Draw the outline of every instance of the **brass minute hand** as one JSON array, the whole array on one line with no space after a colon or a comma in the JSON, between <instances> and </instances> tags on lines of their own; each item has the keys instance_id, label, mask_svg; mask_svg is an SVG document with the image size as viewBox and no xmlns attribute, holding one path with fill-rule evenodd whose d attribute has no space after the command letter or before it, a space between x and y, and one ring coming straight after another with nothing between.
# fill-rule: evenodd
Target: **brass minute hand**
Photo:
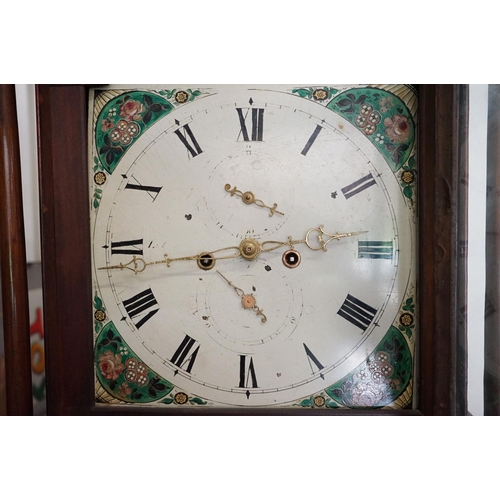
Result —
<instances>
[{"instance_id":1,"label":"brass minute hand","mask_svg":"<svg viewBox=\"0 0 500 500\"><path fill-rule=\"evenodd\" d=\"M149 266L163 264L169 267L172 262L179 261L196 261L201 269L208 270L214 267L216 260L231 259L241 257L247 260L253 260L257 258L261 252L270 252L282 247L287 246L293 249L295 245L304 244L310 249L314 251L320 250L327 251L327 246L331 241L353 236L368 232L369 231L362 231L343 233L328 233L323 230L323 224L318 227L309 229L304 238L295 240L288 236L288 241L281 241L269 240L261 242L253 238L246 238L237 246L232 246L189 256L170 258L165 253L164 260L147 262L142 258L135 256L128 263L98 268L100 270L117 269L122 270L127 269L137 274L144 271ZM313 244L311 240L316 233L318 244ZM327 238L325 242L325 235Z\"/></svg>"}]
</instances>

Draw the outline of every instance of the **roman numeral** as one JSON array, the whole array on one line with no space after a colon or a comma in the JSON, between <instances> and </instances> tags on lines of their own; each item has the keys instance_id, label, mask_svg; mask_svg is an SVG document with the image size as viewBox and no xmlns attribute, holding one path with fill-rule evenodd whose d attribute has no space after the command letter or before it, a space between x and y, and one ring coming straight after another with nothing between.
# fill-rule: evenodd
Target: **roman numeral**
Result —
<instances>
[{"instance_id":1,"label":"roman numeral","mask_svg":"<svg viewBox=\"0 0 500 500\"><path fill-rule=\"evenodd\" d=\"M351 295L349 293L346 299L337 314L345 319L355 326L364 331L368 328L374 317L377 312L377 310Z\"/></svg>"},{"instance_id":2,"label":"roman numeral","mask_svg":"<svg viewBox=\"0 0 500 500\"><path fill-rule=\"evenodd\" d=\"M143 239L138 239L136 240L132 240L117 242L111 242L111 254L138 255L143 255Z\"/></svg>"},{"instance_id":3,"label":"roman numeral","mask_svg":"<svg viewBox=\"0 0 500 500\"><path fill-rule=\"evenodd\" d=\"M240 355L240 372L239 387L242 388L248 387L257 388L258 386L252 357L251 356L249 362L247 370L247 355ZM251 383L251 385L248 384Z\"/></svg>"},{"instance_id":4,"label":"roman numeral","mask_svg":"<svg viewBox=\"0 0 500 500\"><path fill-rule=\"evenodd\" d=\"M316 357L307 346L305 343L303 344L309 363L311 368L311 372L314 374L315 372L312 366L312 362L316 366L318 370L322 370L324 367L319 361Z\"/></svg>"},{"instance_id":5,"label":"roman numeral","mask_svg":"<svg viewBox=\"0 0 500 500\"><path fill-rule=\"evenodd\" d=\"M134 184L128 183L125 187L125 189L135 190L147 192L150 197L154 200L155 200L162 188L163 187L150 186L138 184Z\"/></svg>"},{"instance_id":6,"label":"roman numeral","mask_svg":"<svg viewBox=\"0 0 500 500\"><path fill-rule=\"evenodd\" d=\"M186 334L183 340L175 352L171 360L170 361L180 368L190 373L196 359L200 346L196 345L196 341ZM183 367L187 364L187 368Z\"/></svg>"},{"instance_id":7,"label":"roman numeral","mask_svg":"<svg viewBox=\"0 0 500 500\"><path fill-rule=\"evenodd\" d=\"M244 141L263 141L263 129L264 109L260 108L251 108L252 124L252 131L251 138L250 140L246 124L246 118L250 110L250 109L245 108L247 112L244 116L243 112L243 108L236 108L238 115L241 129L241 133Z\"/></svg>"},{"instance_id":8,"label":"roman numeral","mask_svg":"<svg viewBox=\"0 0 500 500\"><path fill-rule=\"evenodd\" d=\"M182 127L183 131L182 133L180 129L178 129L174 132L181 141L186 148L191 157L195 157L203 152L192 132L188 124L187 124Z\"/></svg>"},{"instance_id":9,"label":"roman numeral","mask_svg":"<svg viewBox=\"0 0 500 500\"><path fill-rule=\"evenodd\" d=\"M302 155L306 156L309 150L314 143L320 132L321 132L322 128L320 125L317 125L316 128L310 137L306 144L301 153Z\"/></svg>"},{"instance_id":10,"label":"roman numeral","mask_svg":"<svg viewBox=\"0 0 500 500\"><path fill-rule=\"evenodd\" d=\"M368 175L341 189L346 199L348 199L364 190L373 185L377 183L370 172Z\"/></svg>"},{"instance_id":11,"label":"roman numeral","mask_svg":"<svg viewBox=\"0 0 500 500\"><path fill-rule=\"evenodd\" d=\"M393 255L393 241L358 241L358 258L383 259L392 259Z\"/></svg>"},{"instance_id":12,"label":"roman numeral","mask_svg":"<svg viewBox=\"0 0 500 500\"><path fill-rule=\"evenodd\" d=\"M123 301L123 304L130 318L132 319L158 304L150 288L149 288L128 299ZM158 312L159 308L151 310L134 325L138 328L142 327L152 316Z\"/></svg>"}]
</instances>

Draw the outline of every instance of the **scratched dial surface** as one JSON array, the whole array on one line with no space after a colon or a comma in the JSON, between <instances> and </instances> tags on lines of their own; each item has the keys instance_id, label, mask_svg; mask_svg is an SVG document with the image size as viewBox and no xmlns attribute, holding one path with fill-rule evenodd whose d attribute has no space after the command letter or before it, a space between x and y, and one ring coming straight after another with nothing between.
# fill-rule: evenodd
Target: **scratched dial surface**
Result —
<instances>
[{"instance_id":1,"label":"scratched dial surface","mask_svg":"<svg viewBox=\"0 0 500 500\"><path fill-rule=\"evenodd\" d=\"M396 319L414 270L414 224L398 180L382 155L360 128L318 102L292 93L290 87L249 88L244 86L221 86L202 90L198 97L177 107L136 135L99 189L99 203L92 216L93 282L107 317L128 348L150 371L174 385L176 390L215 406L285 406L322 391L350 373L373 351ZM259 242L303 240L308 230L322 226L327 233L364 232L327 243L326 250L313 251L303 242L260 253L256 259L232 258L241 242L249 237ZM121 116L133 135L136 115L145 116L147 106L133 97L121 102L131 110ZM195 260L174 259L212 253L216 266L204 271ZM135 257L151 263L139 274L116 266L129 263ZM292 268L283 263L283 253L292 250L298 252L300 264ZM241 295L254 296L255 307L243 307ZM243 193L251 193L257 203L244 203ZM317 245L317 231L310 238Z\"/></svg>"}]
</instances>

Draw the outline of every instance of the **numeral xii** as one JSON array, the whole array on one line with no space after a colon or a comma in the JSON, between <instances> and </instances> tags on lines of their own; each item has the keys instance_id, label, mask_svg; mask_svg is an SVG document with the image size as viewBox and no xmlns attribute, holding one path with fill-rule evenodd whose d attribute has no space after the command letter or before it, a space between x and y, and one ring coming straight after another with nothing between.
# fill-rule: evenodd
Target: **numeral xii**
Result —
<instances>
[{"instance_id":1,"label":"numeral xii","mask_svg":"<svg viewBox=\"0 0 500 500\"><path fill-rule=\"evenodd\" d=\"M251 140L248 132L246 122L246 118L250 110L249 109L245 115L243 112L243 108L236 108L236 112L237 111L241 129L241 133L244 141L263 141L263 129L264 113L264 109L260 108L251 108L251 114L252 127Z\"/></svg>"}]
</instances>

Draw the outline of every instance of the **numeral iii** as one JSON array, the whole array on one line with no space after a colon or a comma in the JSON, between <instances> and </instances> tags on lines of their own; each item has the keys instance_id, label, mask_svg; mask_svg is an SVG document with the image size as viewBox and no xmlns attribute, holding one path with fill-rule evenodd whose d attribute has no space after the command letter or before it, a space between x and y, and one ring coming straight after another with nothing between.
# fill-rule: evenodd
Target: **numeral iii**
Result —
<instances>
[{"instance_id":1,"label":"numeral iii","mask_svg":"<svg viewBox=\"0 0 500 500\"><path fill-rule=\"evenodd\" d=\"M349 294L339 310L337 314L345 319L355 326L366 332L366 330L374 318L377 310L353 296Z\"/></svg>"}]
</instances>

